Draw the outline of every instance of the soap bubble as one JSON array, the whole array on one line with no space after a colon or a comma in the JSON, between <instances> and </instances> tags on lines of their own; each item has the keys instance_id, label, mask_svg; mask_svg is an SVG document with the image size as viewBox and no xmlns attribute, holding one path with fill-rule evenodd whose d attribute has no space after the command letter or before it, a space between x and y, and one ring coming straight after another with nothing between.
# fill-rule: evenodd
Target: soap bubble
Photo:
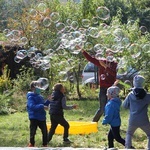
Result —
<instances>
[{"instance_id":1,"label":"soap bubble","mask_svg":"<svg viewBox=\"0 0 150 150\"><path fill-rule=\"evenodd\" d=\"M147 32L147 28L144 26L142 26L139 28L142 34L145 34Z\"/></svg>"},{"instance_id":2,"label":"soap bubble","mask_svg":"<svg viewBox=\"0 0 150 150\"><path fill-rule=\"evenodd\" d=\"M124 33L123 33L122 29L118 28L113 31L113 35L119 39L120 40L124 37Z\"/></svg>"},{"instance_id":3,"label":"soap bubble","mask_svg":"<svg viewBox=\"0 0 150 150\"><path fill-rule=\"evenodd\" d=\"M91 21L91 23L95 25L98 24L99 21L98 17L93 17Z\"/></svg>"},{"instance_id":4,"label":"soap bubble","mask_svg":"<svg viewBox=\"0 0 150 150\"><path fill-rule=\"evenodd\" d=\"M134 59L139 57L141 54L141 48L139 44L135 43L133 44L129 47L129 50L132 57L133 59L134 57Z\"/></svg>"},{"instance_id":5,"label":"soap bubble","mask_svg":"<svg viewBox=\"0 0 150 150\"><path fill-rule=\"evenodd\" d=\"M11 32L13 36L13 39L10 40L17 41L20 39L20 31L18 30L12 30Z\"/></svg>"},{"instance_id":6,"label":"soap bubble","mask_svg":"<svg viewBox=\"0 0 150 150\"><path fill-rule=\"evenodd\" d=\"M45 13L47 8L46 4L42 3L39 3L36 8L40 13Z\"/></svg>"},{"instance_id":7,"label":"soap bubble","mask_svg":"<svg viewBox=\"0 0 150 150\"><path fill-rule=\"evenodd\" d=\"M90 50L94 49L93 48L93 44L91 42L87 42L84 44L84 48L89 51Z\"/></svg>"},{"instance_id":8,"label":"soap bubble","mask_svg":"<svg viewBox=\"0 0 150 150\"><path fill-rule=\"evenodd\" d=\"M101 19L104 20L108 20L110 17L110 10L106 7L98 7L96 11L97 16Z\"/></svg>"},{"instance_id":9,"label":"soap bubble","mask_svg":"<svg viewBox=\"0 0 150 150\"><path fill-rule=\"evenodd\" d=\"M27 58L27 51L25 50L19 50L18 52L17 50L16 58L20 59L21 60L25 58L26 56Z\"/></svg>"},{"instance_id":10,"label":"soap bubble","mask_svg":"<svg viewBox=\"0 0 150 150\"><path fill-rule=\"evenodd\" d=\"M89 27L91 23L89 19L82 19L82 26L85 27Z\"/></svg>"},{"instance_id":11,"label":"soap bubble","mask_svg":"<svg viewBox=\"0 0 150 150\"><path fill-rule=\"evenodd\" d=\"M49 84L48 80L49 79L45 78L41 77L43 78L39 78L36 83L35 87L40 88L38 89L46 90L48 88Z\"/></svg>"},{"instance_id":12,"label":"soap bubble","mask_svg":"<svg viewBox=\"0 0 150 150\"><path fill-rule=\"evenodd\" d=\"M28 43L28 39L25 37L21 37L20 40L21 44L26 45Z\"/></svg>"},{"instance_id":13,"label":"soap bubble","mask_svg":"<svg viewBox=\"0 0 150 150\"><path fill-rule=\"evenodd\" d=\"M146 44L142 46L142 51L146 53L150 53L150 44Z\"/></svg>"},{"instance_id":14,"label":"soap bubble","mask_svg":"<svg viewBox=\"0 0 150 150\"><path fill-rule=\"evenodd\" d=\"M79 26L78 22L76 21L72 21L71 25L72 29L77 30Z\"/></svg>"},{"instance_id":15,"label":"soap bubble","mask_svg":"<svg viewBox=\"0 0 150 150\"><path fill-rule=\"evenodd\" d=\"M43 24L45 27L49 27L51 24L51 19L49 17L45 17L43 20Z\"/></svg>"},{"instance_id":16,"label":"soap bubble","mask_svg":"<svg viewBox=\"0 0 150 150\"><path fill-rule=\"evenodd\" d=\"M37 11L34 9L30 9L29 14L34 17L37 15Z\"/></svg>"},{"instance_id":17,"label":"soap bubble","mask_svg":"<svg viewBox=\"0 0 150 150\"><path fill-rule=\"evenodd\" d=\"M3 32L5 35L6 35L10 33L10 30L8 29L4 29Z\"/></svg>"},{"instance_id":18,"label":"soap bubble","mask_svg":"<svg viewBox=\"0 0 150 150\"><path fill-rule=\"evenodd\" d=\"M103 56L102 53L96 53L95 57L100 60Z\"/></svg>"},{"instance_id":19,"label":"soap bubble","mask_svg":"<svg viewBox=\"0 0 150 150\"><path fill-rule=\"evenodd\" d=\"M14 60L16 63L20 63L21 61L21 59L20 59L15 56L14 59Z\"/></svg>"},{"instance_id":20,"label":"soap bubble","mask_svg":"<svg viewBox=\"0 0 150 150\"><path fill-rule=\"evenodd\" d=\"M51 21L55 23L56 23L60 20L60 16L58 12L52 12L50 15Z\"/></svg>"},{"instance_id":21,"label":"soap bubble","mask_svg":"<svg viewBox=\"0 0 150 150\"><path fill-rule=\"evenodd\" d=\"M102 79L100 80L105 80L106 78L105 74L101 74L100 78Z\"/></svg>"},{"instance_id":22,"label":"soap bubble","mask_svg":"<svg viewBox=\"0 0 150 150\"><path fill-rule=\"evenodd\" d=\"M99 36L99 29L95 27L89 27L87 32L89 36L93 37L94 38L98 38Z\"/></svg>"},{"instance_id":23,"label":"soap bubble","mask_svg":"<svg viewBox=\"0 0 150 150\"><path fill-rule=\"evenodd\" d=\"M97 52L98 52L101 53L99 52L103 53L105 49L103 46L104 45L98 44L97 43L94 47L94 51Z\"/></svg>"},{"instance_id":24,"label":"soap bubble","mask_svg":"<svg viewBox=\"0 0 150 150\"><path fill-rule=\"evenodd\" d=\"M58 31L63 31L65 28L65 24L61 22L58 22L56 25L57 32Z\"/></svg>"},{"instance_id":25,"label":"soap bubble","mask_svg":"<svg viewBox=\"0 0 150 150\"><path fill-rule=\"evenodd\" d=\"M34 29L38 28L38 22L34 20L31 20L30 22L30 26Z\"/></svg>"},{"instance_id":26,"label":"soap bubble","mask_svg":"<svg viewBox=\"0 0 150 150\"><path fill-rule=\"evenodd\" d=\"M112 62L114 58L113 56L107 56L106 60L107 58L107 61Z\"/></svg>"}]
</instances>

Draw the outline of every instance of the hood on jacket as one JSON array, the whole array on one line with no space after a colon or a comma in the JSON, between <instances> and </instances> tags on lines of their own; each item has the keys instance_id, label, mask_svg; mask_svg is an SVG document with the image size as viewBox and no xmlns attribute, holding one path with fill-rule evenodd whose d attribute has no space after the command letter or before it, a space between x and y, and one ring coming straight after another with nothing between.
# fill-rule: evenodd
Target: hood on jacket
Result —
<instances>
[{"instance_id":1,"label":"hood on jacket","mask_svg":"<svg viewBox=\"0 0 150 150\"><path fill-rule=\"evenodd\" d=\"M138 99L142 99L146 96L147 92L142 88L136 88L132 89L134 94Z\"/></svg>"},{"instance_id":2,"label":"hood on jacket","mask_svg":"<svg viewBox=\"0 0 150 150\"><path fill-rule=\"evenodd\" d=\"M35 93L30 91L27 93L27 98L30 96L34 96L38 94Z\"/></svg>"}]
</instances>

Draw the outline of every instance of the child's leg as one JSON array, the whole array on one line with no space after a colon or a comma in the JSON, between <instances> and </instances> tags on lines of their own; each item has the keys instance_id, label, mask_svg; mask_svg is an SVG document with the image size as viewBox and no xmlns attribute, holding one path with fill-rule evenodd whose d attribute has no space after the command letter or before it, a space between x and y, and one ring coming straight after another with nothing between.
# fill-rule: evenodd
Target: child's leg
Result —
<instances>
[{"instance_id":1,"label":"child's leg","mask_svg":"<svg viewBox=\"0 0 150 150\"><path fill-rule=\"evenodd\" d=\"M43 142L42 145L45 146L47 145L47 128L46 121L39 121L39 127L41 130L42 134L42 138Z\"/></svg>"},{"instance_id":2,"label":"child's leg","mask_svg":"<svg viewBox=\"0 0 150 150\"><path fill-rule=\"evenodd\" d=\"M114 127L111 126L112 133L116 141L120 143L124 146L125 146L125 141L120 135L120 126Z\"/></svg>"},{"instance_id":3,"label":"child's leg","mask_svg":"<svg viewBox=\"0 0 150 150\"><path fill-rule=\"evenodd\" d=\"M114 136L113 136L111 128L110 129L108 135L108 144L109 148L113 148L114 146Z\"/></svg>"},{"instance_id":4,"label":"child's leg","mask_svg":"<svg viewBox=\"0 0 150 150\"><path fill-rule=\"evenodd\" d=\"M145 126L140 127L146 134L148 138L147 149L150 150L150 123L149 123Z\"/></svg>"},{"instance_id":5,"label":"child's leg","mask_svg":"<svg viewBox=\"0 0 150 150\"><path fill-rule=\"evenodd\" d=\"M58 125L58 121L56 120L60 117L58 115L58 117L55 115L51 115L50 118L51 122L51 126L50 130L48 134L48 138L47 140L48 142L52 139L52 135L53 136Z\"/></svg>"},{"instance_id":6,"label":"child's leg","mask_svg":"<svg viewBox=\"0 0 150 150\"><path fill-rule=\"evenodd\" d=\"M30 142L34 147L35 143L35 136L37 128L38 123L37 120L30 120Z\"/></svg>"},{"instance_id":7,"label":"child's leg","mask_svg":"<svg viewBox=\"0 0 150 150\"><path fill-rule=\"evenodd\" d=\"M132 126L133 125L128 125L128 129L127 130L125 144L125 148L131 148L132 146L132 137L134 133L138 127Z\"/></svg>"},{"instance_id":8,"label":"child's leg","mask_svg":"<svg viewBox=\"0 0 150 150\"><path fill-rule=\"evenodd\" d=\"M64 127L64 133L63 138L65 141L68 137L69 123L65 120L66 119L62 116L59 121L61 122L59 122L60 124L61 125Z\"/></svg>"}]
</instances>

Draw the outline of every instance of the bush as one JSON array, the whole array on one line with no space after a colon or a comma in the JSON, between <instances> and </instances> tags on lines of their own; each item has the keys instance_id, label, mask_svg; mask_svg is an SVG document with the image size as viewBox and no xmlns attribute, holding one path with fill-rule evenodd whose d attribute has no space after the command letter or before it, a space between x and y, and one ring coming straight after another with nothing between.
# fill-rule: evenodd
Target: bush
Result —
<instances>
[{"instance_id":1,"label":"bush","mask_svg":"<svg viewBox=\"0 0 150 150\"><path fill-rule=\"evenodd\" d=\"M11 82L11 80L9 78L9 71L7 67L8 66L5 66L4 71L2 76L0 76L0 92L1 94L5 91L10 89L12 87Z\"/></svg>"}]
</instances>

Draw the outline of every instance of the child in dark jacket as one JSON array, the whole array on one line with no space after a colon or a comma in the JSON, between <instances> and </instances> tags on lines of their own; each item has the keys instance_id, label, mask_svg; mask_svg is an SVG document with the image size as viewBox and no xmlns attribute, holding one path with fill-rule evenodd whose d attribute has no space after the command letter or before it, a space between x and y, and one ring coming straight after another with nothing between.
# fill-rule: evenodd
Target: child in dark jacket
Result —
<instances>
[{"instance_id":1,"label":"child in dark jacket","mask_svg":"<svg viewBox=\"0 0 150 150\"><path fill-rule=\"evenodd\" d=\"M128 127L126 135L126 141L125 146L126 148L130 148L132 144L132 138L135 131L139 128L145 132L147 136L148 140L147 149L150 150L150 123L148 113L148 106L150 103L150 94L149 94L144 90L143 86L145 81L144 77L140 75L136 75L133 80L133 84L134 86L131 92L128 94L123 103L123 107L127 109L129 109L129 120Z\"/></svg>"},{"instance_id":2,"label":"child in dark jacket","mask_svg":"<svg viewBox=\"0 0 150 150\"><path fill-rule=\"evenodd\" d=\"M125 146L125 141L120 135L120 128L121 124L120 111L121 101L119 97L119 95L120 89L116 86L112 86L107 89L107 95L108 101L105 107L105 114L104 118L102 122L103 125L108 124L110 125L110 129L108 135L108 144L109 148L113 148L114 146L114 139L118 142Z\"/></svg>"},{"instance_id":3,"label":"child in dark jacket","mask_svg":"<svg viewBox=\"0 0 150 150\"><path fill-rule=\"evenodd\" d=\"M76 109L77 107L77 105L73 105L67 106L66 103L66 98L64 94L65 93L65 89L63 85L60 83L58 83L54 85L52 95L51 94L52 100L50 102L50 108L49 112L50 116L51 126L48 136L48 143L51 140L55 132L56 127L57 129L58 124L62 125L64 127L64 131L63 138L64 143L68 143L68 144L72 142L68 139L68 136L69 124L64 117L64 114L63 109L67 110Z\"/></svg>"},{"instance_id":4,"label":"child in dark jacket","mask_svg":"<svg viewBox=\"0 0 150 150\"><path fill-rule=\"evenodd\" d=\"M27 94L27 109L30 122L30 142L28 146L30 147L34 147L35 145L35 136L37 128L38 127L40 128L42 133L42 137L43 143L42 142L43 147L46 147L47 145L47 132L46 117L46 113L45 109L49 109L48 108L45 104L50 100L45 101L43 97L40 93L40 90L37 86L36 88L37 81L32 81L30 85L31 92L30 90ZM50 96L49 99L51 98Z\"/></svg>"}]
</instances>

